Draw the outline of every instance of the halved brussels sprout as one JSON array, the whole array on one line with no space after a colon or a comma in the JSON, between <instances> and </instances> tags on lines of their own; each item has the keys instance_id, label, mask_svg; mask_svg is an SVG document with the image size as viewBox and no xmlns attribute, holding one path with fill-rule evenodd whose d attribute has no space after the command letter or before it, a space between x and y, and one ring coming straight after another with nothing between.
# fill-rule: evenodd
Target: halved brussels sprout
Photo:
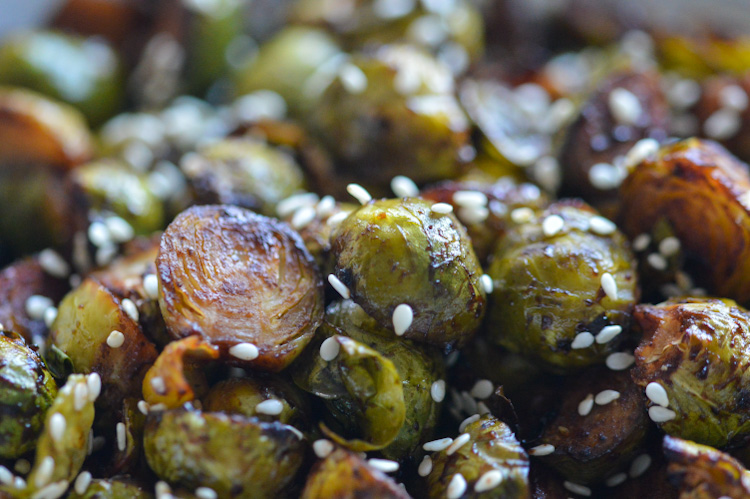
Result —
<instances>
[{"instance_id":1,"label":"halved brussels sprout","mask_svg":"<svg viewBox=\"0 0 750 499\"><path fill-rule=\"evenodd\" d=\"M635 352L636 366L632 373L633 379L647 394L657 392L659 397L650 396L649 415L667 434L718 447L743 442L750 434L750 415L746 409L746 394L750 387L750 377L748 353L750 346L750 314L731 300L687 298L671 300L658 305L637 305L634 312L634 322L643 332L643 340Z\"/></svg>"},{"instance_id":2,"label":"halved brussels sprout","mask_svg":"<svg viewBox=\"0 0 750 499\"><path fill-rule=\"evenodd\" d=\"M178 485L193 490L201 486L211 488L221 497L273 497L281 494L292 481L303 461L305 447L303 442L291 427L277 422L269 423L261 422L256 419L194 410L189 405L183 408L164 411L150 412L147 418L144 440L144 449L149 465L160 478L174 485Z\"/></svg>"},{"instance_id":3,"label":"halved brussels sprout","mask_svg":"<svg viewBox=\"0 0 750 499\"><path fill-rule=\"evenodd\" d=\"M604 362L607 355L613 352L628 331L631 309L639 297L634 260L626 239L611 223L603 219L584 202L569 200L552 204L543 212L529 216L528 220L511 229L497 245L489 271L494 283L488 328L489 338L510 350L539 361L543 367L556 372L568 372L586 366Z\"/></svg>"},{"instance_id":4,"label":"halved brussels sprout","mask_svg":"<svg viewBox=\"0 0 750 499\"><path fill-rule=\"evenodd\" d=\"M480 283L482 271L465 230L454 215L432 211L433 202L410 198L372 201L349 215L336 229L332 235L332 251L336 261L334 275L349 288L353 300L357 303L383 327L395 329L393 316L396 308L403 304L410 307L413 319L407 327L403 337L448 348L465 344L479 327L485 311L486 295Z\"/></svg>"},{"instance_id":5,"label":"halved brussels sprout","mask_svg":"<svg viewBox=\"0 0 750 499\"><path fill-rule=\"evenodd\" d=\"M157 264L160 294L159 303L170 334L175 338L198 334L220 349L225 360L263 370L280 371L295 359L311 339L323 316L323 291L322 280L312 258L299 236L285 224L241 208L225 205L193 206L180 214L168 227L162 238Z\"/></svg>"}]
</instances>

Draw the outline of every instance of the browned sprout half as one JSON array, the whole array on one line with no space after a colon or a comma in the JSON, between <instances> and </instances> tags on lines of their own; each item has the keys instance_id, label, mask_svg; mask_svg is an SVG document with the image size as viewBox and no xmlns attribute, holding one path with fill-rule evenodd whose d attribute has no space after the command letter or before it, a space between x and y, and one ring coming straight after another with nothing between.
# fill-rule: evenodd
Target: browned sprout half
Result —
<instances>
[{"instance_id":1,"label":"browned sprout half","mask_svg":"<svg viewBox=\"0 0 750 499\"><path fill-rule=\"evenodd\" d=\"M675 436L718 447L745 442L750 434L750 413L748 409L748 393L750 389L749 353L750 345L750 313L731 300L709 299L682 299L668 301L658 305L637 305L634 314L634 322L643 332L643 340L635 352L636 366L632 373L633 380L649 395L649 416L669 435Z\"/></svg>"},{"instance_id":2,"label":"browned sprout half","mask_svg":"<svg viewBox=\"0 0 750 499\"><path fill-rule=\"evenodd\" d=\"M711 447L695 443L691 441L665 435L663 445L665 455L669 463L667 471L671 482L680 490L679 499L740 498L750 496L750 472L739 462L730 456Z\"/></svg>"},{"instance_id":3,"label":"browned sprout half","mask_svg":"<svg viewBox=\"0 0 750 499\"><path fill-rule=\"evenodd\" d=\"M750 198L746 195L750 188L750 177L746 166L714 142L689 139L662 147L657 156L643 160L626 179L621 188L620 226L629 237L634 238L641 234L648 234L661 222L669 223L690 265L689 270L696 283L706 287L710 293L736 300L742 304L750 303L750 281L746 278L750 270Z\"/></svg>"},{"instance_id":4,"label":"browned sprout half","mask_svg":"<svg viewBox=\"0 0 750 499\"><path fill-rule=\"evenodd\" d=\"M179 215L168 227L162 238L157 264L159 283L159 304L170 334L175 338L198 334L210 343L219 347L224 358L234 363L268 371L280 371L296 358L311 339L323 316L323 285L317 267L299 236L285 224L238 207L217 205L193 206Z\"/></svg>"},{"instance_id":5,"label":"browned sprout half","mask_svg":"<svg viewBox=\"0 0 750 499\"><path fill-rule=\"evenodd\" d=\"M304 490L301 495L302 499L327 499L332 498L409 499L409 494L390 477L378 470L370 466L359 455L341 448L337 448L325 458L318 461L308 475Z\"/></svg>"}]
</instances>

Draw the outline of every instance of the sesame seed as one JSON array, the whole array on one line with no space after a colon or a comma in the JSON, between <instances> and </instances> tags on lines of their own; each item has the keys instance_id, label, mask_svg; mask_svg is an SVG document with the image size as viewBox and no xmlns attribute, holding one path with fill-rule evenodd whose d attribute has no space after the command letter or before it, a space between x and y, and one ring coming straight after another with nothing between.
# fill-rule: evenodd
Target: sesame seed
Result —
<instances>
[{"instance_id":1,"label":"sesame seed","mask_svg":"<svg viewBox=\"0 0 750 499\"><path fill-rule=\"evenodd\" d=\"M529 449L529 454L535 456L543 456L551 454L555 451L555 446L550 444L542 444Z\"/></svg>"},{"instance_id":2,"label":"sesame seed","mask_svg":"<svg viewBox=\"0 0 750 499\"><path fill-rule=\"evenodd\" d=\"M652 462L651 456L647 454L641 454L633 460L629 469L628 475L632 478L636 478L644 474L650 466Z\"/></svg>"},{"instance_id":3,"label":"sesame seed","mask_svg":"<svg viewBox=\"0 0 750 499\"><path fill-rule=\"evenodd\" d=\"M453 443L453 439L449 437L431 441L423 444L423 450L430 452L438 452L446 449Z\"/></svg>"},{"instance_id":4,"label":"sesame seed","mask_svg":"<svg viewBox=\"0 0 750 499\"><path fill-rule=\"evenodd\" d=\"M167 408L166 404L162 403L156 403L158 404L150 405L149 408L149 412L156 412L165 411Z\"/></svg>"},{"instance_id":5,"label":"sesame seed","mask_svg":"<svg viewBox=\"0 0 750 499\"><path fill-rule=\"evenodd\" d=\"M550 237L556 235L564 226L564 220L558 215L550 215L543 220L542 225L542 230L545 236Z\"/></svg>"},{"instance_id":6,"label":"sesame seed","mask_svg":"<svg viewBox=\"0 0 750 499\"><path fill-rule=\"evenodd\" d=\"M510 216L511 220L515 223L520 224L529 222L534 216L534 212L531 208L525 207L521 207L515 209L511 211Z\"/></svg>"},{"instance_id":7,"label":"sesame seed","mask_svg":"<svg viewBox=\"0 0 750 499\"><path fill-rule=\"evenodd\" d=\"M735 84L724 86L720 91L718 96L720 105L725 108L729 108L739 112L746 110L748 106L748 96L744 89L740 86Z\"/></svg>"},{"instance_id":8,"label":"sesame seed","mask_svg":"<svg viewBox=\"0 0 750 499\"><path fill-rule=\"evenodd\" d=\"M31 469L31 463L26 459L21 458L16 461L14 465L14 470L21 474L28 474Z\"/></svg>"},{"instance_id":9,"label":"sesame seed","mask_svg":"<svg viewBox=\"0 0 750 499\"><path fill-rule=\"evenodd\" d=\"M645 391L647 398L656 404L663 407L668 407L669 403L668 395L664 387L660 384L656 382L650 382L646 387Z\"/></svg>"},{"instance_id":10,"label":"sesame seed","mask_svg":"<svg viewBox=\"0 0 750 499\"><path fill-rule=\"evenodd\" d=\"M468 417L462 421L462 422L459 426L459 432L463 432L468 425L473 423L479 420L481 415L477 414L473 415Z\"/></svg>"},{"instance_id":11,"label":"sesame seed","mask_svg":"<svg viewBox=\"0 0 750 499\"><path fill-rule=\"evenodd\" d=\"M330 337L323 341L320 348L320 355L323 360L327 362L334 360L338 356L340 349L340 345L335 337Z\"/></svg>"},{"instance_id":12,"label":"sesame seed","mask_svg":"<svg viewBox=\"0 0 750 499\"><path fill-rule=\"evenodd\" d=\"M453 209L452 205L445 203L436 203L431 206L431 211L436 214L441 215L452 213Z\"/></svg>"},{"instance_id":13,"label":"sesame seed","mask_svg":"<svg viewBox=\"0 0 750 499\"><path fill-rule=\"evenodd\" d=\"M480 278L480 283L482 287L486 294L491 294L494 289L494 282L492 278L488 274L483 274Z\"/></svg>"},{"instance_id":14,"label":"sesame seed","mask_svg":"<svg viewBox=\"0 0 750 499\"><path fill-rule=\"evenodd\" d=\"M57 317L58 311L56 307L48 307L44 312L43 316L43 320L46 326L46 327L50 328L54 322Z\"/></svg>"},{"instance_id":15,"label":"sesame seed","mask_svg":"<svg viewBox=\"0 0 750 499\"><path fill-rule=\"evenodd\" d=\"M634 145L626 154L624 160L624 165L627 170L630 171L642 162L658 152L659 148L659 143L655 139L649 138L638 140Z\"/></svg>"},{"instance_id":16,"label":"sesame seed","mask_svg":"<svg viewBox=\"0 0 750 499\"><path fill-rule=\"evenodd\" d=\"M670 409L660 406L656 405L652 406L648 409L648 413L651 420L657 423L666 422L676 418L676 413Z\"/></svg>"},{"instance_id":17,"label":"sesame seed","mask_svg":"<svg viewBox=\"0 0 750 499\"><path fill-rule=\"evenodd\" d=\"M643 251L650 245L651 239L649 235L644 233L637 236L633 239L632 246L634 250L638 252Z\"/></svg>"},{"instance_id":18,"label":"sesame seed","mask_svg":"<svg viewBox=\"0 0 750 499\"><path fill-rule=\"evenodd\" d=\"M43 320L45 311L49 308L54 306L53 301L47 297L39 295L30 295L25 302L25 310L30 319L35 320Z\"/></svg>"},{"instance_id":19,"label":"sesame seed","mask_svg":"<svg viewBox=\"0 0 750 499\"><path fill-rule=\"evenodd\" d=\"M450 456L451 455L464 445L470 441L470 435L464 433L456 438L450 445L446 450L446 455Z\"/></svg>"},{"instance_id":20,"label":"sesame seed","mask_svg":"<svg viewBox=\"0 0 750 499\"><path fill-rule=\"evenodd\" d=\"M269 399L259 403L255 407L255 411L258 413L268 415L279 415L283 410L283 404L281 401L274 399Z\"/></svg>"},{"instance_id":21,"label":"sesame seed","mask_svg":"<svg viewBox=\"0 0 750 499\"><path fill-rule=\"evenodd\" d=\"M488 198L484 193L477 191L460 190L455 192L452 197L454 203L464 207L485 207L488 203Z\"/></svg>"},{"instance_id":22,"label":"sesame seed","mask_svg":"<svg viewBox=\"0 0 750 499\"><path fill-rule=\"evenodd\" d=\"M297 211L300 207L315 205L319 199L318 194L306 192L305 193L295 194L279 202L276 207L276 211L279 217L284 218Z\"/></svg>"},{"instance_id":23,"label":"sesame seed","mask_svg":"<svg viewBox=\"0 0 750 499\"><path fill-rule=\"evenodd\" d=\"M146 274L143 279L143 283L144 291L147 297L153 299L157 299L159 290L158 277L154 274Z\"/></svg>"},{"instance_id":24,"label":"sesame seed","mask_svg":"<svg viewBox=\"0 0 750 499\"><path fill-rule=\"evenodd\" d=\"M494 386L492 381L485 379L481 379L476 381L472 388L470 392L471 396L477 399L484 400L491 396L494 391Z\"/></svg>"},{"instance_id":25,"label":"sesame seed","mask_svg":"<svg viewBox=\"0 0 750 499\"><path fill-rule=\"evenodd\" d=\"M258 347L251 343L243 342L232 346L228 352L231 356L241 360L250 361L255 359L259 357L259 352Z\"/></svg>"},{"instance_id":26,"label":"sesame seed","mask_svg":"<svg viewBox=\"0 0 750 499\"><path fill-rule=\"evenodd\" d=\"M38 490L30 496L30 499L57 499L61 497L67 490L69 486L69 482L66 480L62 480L57 482L52 483Z\"/></svg>"},{"instance_id":27,"label":"sesame seed","mask_svg":"<svg viewBox=\"0 0 750 499\"><path fill-rule=\"evenodd\" d=\"M419 195L419 188L410 178L402 175L397 175L391 181L390 186L392 190L397 197L415 197Z\"/></svg>"},{"instance_id":28,"label":"sesame seed","mask_svg":"<svg viewBox=\"0 0 750 499\"><path fill-rule=\"evenodd\" d=\"M594 395L590 393L578 404L578 414L581 416L586 416L590 413L593 408L594 404Z\"/></svg>"},{"instance_id":29,"label":"sesame seed","mask_svg":"<svg viewBox=\"0 0 750 499\"><path fill-rule=\"evenodd\" d=\"M166 394L166 387L164 379L158 376L157 377L153 377L150 381L151 386L156 393L162 395Z\"/></svg>"},{"instance_id":30,"label":"sesame seed","mask_svg":"<svg viewBox=\"0 0 750 499\"><path fill-rule=\"evenodd\" d=\"M162 481L158 481L155 485L155 490L157 499L162 499L162 496L171 496L171 488L166 482Z\"/></svg>"},{"instance_id":31,"label":"sesame seed","mask_svg":"<svg viewBox=\"0 0 750 499\"><path fill-rule=\"evenodd\" d=\"M597 405L605 405L610 403L620 398L620 392L611 389L607 389L600 392L595 396L594 400Z\"/></svg>"},{"instance_id":32,"label":"sesame seed","mask_svg":"<svg viewBox=\"0 0 750 499\"><path fill-rule=\"evenodd\" d=\"M334 198L330 195L326 195L318 202L315 208L316 213L319 217L323 218L329 216L335 211L336 207L336 202Z\"/></svg>"},{"instance_id":33,"label":"sesame seed","mask_svg":"<svg viewBox=\"0 0 750 499\"><path fill-rule=\"evenodd\" d=\"M292 227L296 230L300 230L307 226L314 220L316 215L316 211L315 207L311 206L303 206L295 212L290 222Z\"/></svg>"},{"instance_id":34,"label":"sesame seed","mask_svg":"<svg viewBox=\"0 0 750 499\"><path fill-rule=\"evenodd\" d=\"M149 411L149 405L145 400L141 400L137 403L137 407L142 414L144 415L148 415Z\"/></svg>"},{"instance_id":35,"label":"sesame seed","mask_svg":"<svg viewBox=\"0 0 750 499\"><path fill-rule=\"evenodd\" d=\"M135 233L133 227L124 219L118 216L113 216L106 218L104 222L109 233L113 241L119 243L130 241L134 237Z\"/></svg>"},{"instance_id":36,"label":"sesame seed","mask_svg":"<svg viewBox=\"0 0 750 499\"><path fill-rule=\"evenodd\" d=\"M99 248L113 244L112 243L111 236L105 224L98 222L94 222L88 226L87 232L88 238L94 246Z\"/></svg>"},{"instance_id":37,"label":"sesame seed","mask_svg":"<svg viewBox=\"0 0 750 499\"><path fill-rule=\"evenodd\" d=\"M121 347L124 343L125 337L123 333L119 331L115 330L108 335L106 342L108 346L115 349Z\"/></svg>"},{"instance_id":38,"label":"sesame seed","mask_svg":"<svg viewBox=\"0 0 750 499\"><path fill-rule=\"evenodd\" d=\"M18 476L17 475L14 479L14 483L13 484L16 489L25 489L27 485L25 481L22 477Z\"/></svg>"},{"instance_id":39,"label":"sesame seed","mask_svg":"<svg viewBox=\"0 0 750 499\"><path fill-rule=\"evenodd\" d=\"M678 286L681 290L689 290L693 288L694 284L691 277L683 271L679 271L675 273L675 281Z\"/></svg>"},{"instance_id":40,"label":"sesame seed","mask_svg":"<svg viewBox=\"0 0 750 499\"><path fill-rule=\"evenodd\" d=\"M404 335L411 325L413 320L413 309L407 304L399 304L394 310L392 317L392 321L395 333L398 337Z\"/></svg>"},{"instance_id":41,"label":"sesame seed","mask_svg":"<svg viewBox=\"0 0 750 499\"><path fill-rule=\"evenodd\" d=\"M385 473L391 473L397 471L399 468L399 463L395 461L384 459L372 458L367 460L367 464L376 469Z\"/></svg>"},{"instance_id":42,"label":"sesame seed","mask_svg":"<svg viewBox=\"0 0 750 499\"><path fill-rule=\"evenodd\" d=\"M460 207L457 214L459 218L467 225L475 225L484 222L489 216L490 211L487 207L481 206L467 206L465 207Z\"/></svg>"},{"instance_id":43,"label":"sesame seed","mask_svg":"<svg viewBox=\"0 0 750 499\"><path fill-rule=\"evenodd\" d=\"M615 487L623 483L627 480L627 473L622 472L609 477L604 483L609 487Z\"/></svg>"},{"instance_id":44,"label":"sesame seed","mask_svg":"<svg viewBox=\"0 0 750 499\"><path fill-rule=\"evenodd\" d=\"M490 410L484 402L480 401L478 402L477 403L477 409L479 414L481 415L490 414L491 412Z\"/></svg>"},{"instance_id":45,"label":"sesame seed","mask_svg":"<svg viewBox=\"0 0 750 499\"><path fill-rule=\"evenodd\" d=\"M70 267L66 261L54 250L48 248L40 251L38 258L39 263L43 270L54 277L63 278L67 277L70 272Z\"/></svg>"},{"instance_id":46,"label":"sesame seed","mask_svg":"<svg viewBox=\"0 0 750 499\"><path fill-rule=\"evenodd\" d=\"M694 105L700 98L701 92L700 84L691 79L680 79L670 86L667 91L667 98L672 106L682 110L687 109Z\"/></svg>"},{"instance_id":47,"label":"sesame seed","mask_svg":"<svg viewBox=\"0 0 750 499\"><path fill-rule=\"evenodd\" d=\"M330 216L326 222L327 225L331 226L335 226L339 225L342 221L348 217L351 211L343 211L334 214Z\"/></svg>"},{"instance_id":48,"label":"sesame seed","mask_svg":"<svg viewBox=\"0 0 750 499\"><path fill-rule=\"evenodd\" d=\"M583 485L568 481L564 481L563 484L564 488L573 493L576 494L588 497L591 496L592 493L590 488Z\"/></svg>"},{"instance_id":49,"label":"sesame seed","mask_svg":"<svg viewBox=\"0 0 750 499\"><path fill-rule=\"evenodd\" d=\"M51 478L54 471L55 463L54 459L50 456L45 456L40 463L37 469L37 473L35 477L35 485L37 488L41 488L48 484L48 483Z\"/></svg>"},{"instance_id":50,"label":"sesame seed","mask_svg":"<svg viewBox=\"0 0 750 499\"><path fill-rule=\"evenodd\" d=\"M91 372L87 377L88 398L90 402L94 402L98 397L101 391L101 379L97 372Z\"/></svg>"},{"instance_id":51,"label":"sesame seed","mask_svg":"<svg viewBox=\"0 0 750 499\"><path fill-rule=\"evenodd\" d=\"M571 343L571 349L581 349L590 347L594 342L594 337L592 333L588 332L582 332L578 333Z\"/></svg>"},{"instance_id":52,"label":"sesame seed","mask_svg":"<svg viewBox=\"0 0 750 499\"><path fill-rule=\"evenodd\" d=\"M446 391L446 385L445 381L441 379L436 381L432 383L430 391L432 399L437 403L441 403L444 400Z\"/></svg>"},{"instance_id":53,"label":"sesame seed","mask_svg":"<svg viewBox=\"0 0 750 499\"><path fill-rule=\"evenodd\" d=\"M667 260L660 254L656 253L652 253L647 256L647 261L649 265L653 268L657 270L662 271L666 270L668 266Z\"/></svg>"},{"instance_id":54,"label":"sesame seed","mask_svg":"<svg viewBox=\"0 0 750 499\"><path fill-rule=\"evenodd\" d=\"M123 309L128 316L133 320L137 322L139 319L139 313L138 309L133 301L127 298L124 298L121 303Z\"/></svg>"},{"instance_id":55,"label":"sesame seed","mask_svg":"<svg viewBox=\"0 0 750 499\"><path fill-rule=\"evenodd\" d=\"M613 276L608 272L606 272L601 275L600 282L603 290L608 297L612 300L616 300L618 297L618 291L617 284Z\"/></svg>"},{"instance_id":56,"label":"sesame seed","mask_svg":"<svg viewBox=\"0 0 750 499\"><path fill-rule=\"evenodd\" d=\"M199 487L195 489L195 496L199 499L218 499L218 494L214 490L208 487Z\"/></svg>"},{"instance_id":57,"label":"sesame seed","mask_svg":"<svg viewBox=\"0 0 750 499\"><path fill-rule=\"evenodd\" d=\"M551 156L542 156L534 165L532 171L534 180L547 191L553 193L559 189L561 182L561 169L558 160Z\"/></svg>"},{"instance_id":58,"label":"sesame seed","mask_svg":"<svg viewBox=\"0 0 750 499\"><path fill-rule=\"evenodd\" d=\"M626 125L635 125L643 111L641 104L636 95L624 88L618 87L611 91L608 98L609 108L614 118L618 123Z\"/></svg>"},{"instance_id":59,"label":"sesame seed","mask_svg":"<svg viewBox=\"0 0 750 499\"><path fill-rule=\"evenodd\" d=\"M594 164L589 170L588 175L589 181L594 188L601 190L607 190L617 188L622 183L623 177L622 172L615 166L604 162Z\"/></svg>"},{"instance_id":60,"label":"sesame seed","mask_svg":"<svg viewBox=\"0 0 750 499\"><path fill-rule=\"evenodd\" d=\"M346 189L349 194L359 201L363 205L371 201L372 197L366 189L360 185L355 183L350 183L352 184L348 184Z\"/></svg>"},{"instance_id":61,"label":"sesame seed","mask_svg":"<svg viewBox=\"0 0 750 499\"><path fill-rule=\"evenodd\" d=\"M736 110L729 108L721 108L709 116L703 124L703 131L707 137L717 140L724 140L732 138L740 129L742 125L742 120L740 115Z\"/></svg>"},{"instance_id":62,"label":"sesame seed","mask_svg":"<svg viewBox=\"0 0 750 499\"><path fill-rule=\"evenodd\" d=\"M126 448L127 443L126 428L124 423L118 422L116 426L116 433L117 447L119 451L124 452Z\"/></svg>"},{"instance_id":63,"label":"sesame seed","mask_svg":"<svg viewBox=\"0 0 750 499\"><path fill-rule=\"evenodd\" d=\"M61 414L56 412L57 413L52 414L49 421L49 425L50 435L53 441L60 442L64 435L66 428L66 421L65 417Z\"/></svg>"},{"instance_id":64,"label":"sesame seed","mask_svg":"<svg viewBox=\"0 0 750 499\"><path fill-rule=\"evenodd\" d=\"M475 484L474 490L479 493L491 490L498 486L502 482L503 478L503 473L499 470L491 470L484 473L478 480Z\"/></svg>"},{"instance_id":65,"label":"sesame seed","mask_svg":"<svg viewBox=\"0 0 750 499\"><path fill-rule=\"evenodd\" d=\"M589 221L589 227L592 232L598 235L609 235L613 234L616 230L616 225L611 221L601 216L594 216Z\"/></svg>"},{"instance_id":66,"label":"sesame seed","mask_svg":"<svg viewBox=\"0 0 750 499\"><path fill-rule=\"evenodd\" d=\"M603 327L599 333L596 337L596 343L601 344L607 343L619 335L622 331L622 327L619 325L609 325L604 327Z\"/></svg>"},{"instance_id":67,"label":"sesame seed","mask_svg":"<svg viewBox=\"0 0 750 499\"><path fill-rule=\"evenodd\" d=\"M446 491L446 495L447 499L457 499L463 495L466 491L467 485L466 481L462 474L456 473L452 478L448 486Z\"/></svg>"},{"instance_id":68,"label":"sesame seed","mask_svg":"<svg viewBox=\"0 0 750 499\"><path fill-rule=\"evenodd\" d=\"M4 466L0 465L0 483L7 484L5 485L10 485L14 482L14 477L13 473Z\"/></svg>"},{"instance_id":69,"label":"sesame seed","mask_svg":"<svg viewBox=\"0 0 750 499\"><path fill-rule=\"evenodd\" d=\"M431 472L433 468L433 463L431 458L429 455L425 455L423 459L420 463L418 467L418 473L420 477L424 477L428 476Z\"/></svg>"},{"instance_id":70,"label":"sesame seed","mask_svg":"<svg viewBox=\"0 0 750 499\"><path fill-rule=\"evenodd\" d=\"M681 245L679 239L670 236L660 241L658 248L659 248L659 253L665 257L670 257L676 255L680 251Z\"/></svg>"},{"instance_id":71,"label":"sesame seed","mask_svg":"<svg viewBox=\"0 0 750 499\"><path fill-rule=\"evenodd\" d=\"M324 439L320 439L313 442L313 450L316 456L321 459L325 458L333 452L334 448L333 444L330 440Z\"/></svg>"},{"instance_id":72,"label":"sesame seed","mask_svg":"<svg viewBox=\"0 0 750 499\"><path fill-rule=\"evenodd\" d=\"M328 274L328 281L334 289L336 291L345 299L349 299L351 296L350 291L346 285L337 277L333 274Z\"/></svg>"},{"instance_id":73,"label":"sesame seed","mask_svg":"<svg viewBox=\"0 0 750 499\"><path fill-rule=\"evenodd\" d=\"M360 94L367 89L368 81L366 75L360 68L353 64L347 63L342 66L339 71L338 76L345 90L352 94Z\"/></svg>"},{"instance_id":74,"label":"sesame seed","mask_svg":"<svg viewBox=\"0 0 750 499\"><path fill-rule=\"evenodd\" d=\"M303 440L304 439L304 435L300 430L295 427L290 425L286 425L287 429L291 431L292 431L299 440Z\"/></svg>"}]
</instances>

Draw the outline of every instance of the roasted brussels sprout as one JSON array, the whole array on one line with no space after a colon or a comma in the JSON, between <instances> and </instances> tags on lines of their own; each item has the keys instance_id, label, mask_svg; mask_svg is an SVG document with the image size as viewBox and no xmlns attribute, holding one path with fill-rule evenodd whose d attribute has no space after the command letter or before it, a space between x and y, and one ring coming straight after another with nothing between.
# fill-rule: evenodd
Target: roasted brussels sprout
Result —
<instances>
[{"instance_id":1,"label":"roasted brussels sprout","mask_svg":"<svg viewBox=\"0 0 750 499\"><path fill-rule=\"evenodd\" d=\"M67 497L70 499L153 499L154 495L147 489L128 480L115 478L109 479L95 479L91 480L85 490L81 493L74 487Z\"/></svg>"},{"instance_id":2,"label":"roasted brussels sprout","mask_svg":"<svg viewBox=\"0 0 750 499\"><path fill-rule=\"evenodd\" d=\"M106 42L100 39L86 38L49 31L36 31L16 34L6 39L0 47L0 84L23 86L40 92L75 106L85 114L91 124L98 125L121 108L123 97L123 85L118 56Z\"/></svg>"},{"instance_id":3,"label":"roasted brussels sprout","mask_svg":"<svg viewBox=\"0 0 750 499\"><path fill-rule=\"evenodd\" d=\"M279 371L294 360L311 339L323 316L323 291L322 280L312 258L298 235L282 223L234 206L209 205L192 207L180 214L168 227L162 238L157 264L160 291L159 304L170 334L175 338L198 334L221 350L223 358L234 363L264 370Z\"/></svg>"},{"instance_id":4,"label":"roasted brussels sprout","mask_svg":"<svg viewBox=\"0 0 750 499\"><path fill-rule=\"evenodd\" d=\"M547 369L557 372L566 372L604 361L606 356L613 352L628 329L631 309L639 297L634 260L626 240L613 224L600 216L583 202L570 200L557 202L536 215L529 213L529 220L511 228L495 249L489 273L494 282L488 327L489 338L505 347L538 361Z\"/></svg>"},{"instance_id":5,"label":"roasted brussels sprout","mask_svg":"<svg viewBox=\"0 0 750 499\"><path fill-rule=\"evenodd\" d=\"M641 234L649 234L660 222L669 224L690 266L686 267L697 284L720 296L736 300L742 304L750 303L750 280L745 278L750 270L750 205L745 194L750 188L750 178L746 165L740 162L715 142L689 139L662 147L656 157L644 160L625 180L621 188L620 226L629 237L634 238Z\"/></svg>"},{"instance_id":6,"label":"roasted brussels sprout","mask_svg":"<svg viewBox=\"0 0 750 499\"><path fill-rule=\"evenodd\" d=\"M47 410L52 404L57 392L57 387L51 374L38 354L26 345L23 339L10 332L0 332L0 458L17 458L37 446L37 439L42 430Z\"/></svg>"},{"instance_id":7,"label":"roasted brussels sprout","mask_svg":"<svg viewBox=\"0 0 750 499\"><path fill-rule=\"evenodd\" d=\"M267 423L251 418L198 411L187 406L180 409L152 412L148 414L144 438L144 449L149 465L159 477L173 484L194 489L201 486L211 488L221 497L273 497L282 492L292 481L303 460L304 443L291 427L277 422Z\"/></svg>"},{"instance_id":8,"label":"roasted brussels sprout","mask_svg":"<svg viewBox=\"0 0 750 499\"><path fill-rule=\"evenodd\" d=\"M336 229L332 235L332 251L336 262L334 274L350 291L353 300L357 303L382 326L393 330L407 338L448 348L464 344L479 327L485 311L486 294L480 283L482 272L465 230L454 215L431 211L433 203L417 199L390 199L370 202L349 215ZM395 309L405 304L413 321L394 320Z\"/></svg>"},{"instance_id":9,"label":"roasted brussels sprout","mask_svg":"<svg viewBox=\"0 0 750 499\"><path fill-rule=\"evenodd\" d=\"M708 299L676 299L657 305L637 305L634 312L634 322L643 332L643 340L635 352L636 366L632 373L633 379L649 396L649 416L666 432L671 435L718 447L744 441L750 433L750 416L745 409L745 393L750 382L750 375L744 367L749 361L745 358L750 338L750 314L731 300Z\"/></svg>"},{"instance_id":10,"label":"roasted brussels sprout","mask_svg":"<svg viewBox=\"0 0 750 499\"><path fill-rule=\"evenodd\" d=\"M702 83L703 91L698 102L695 106L695 113L702 128L702 135L719 141L733 153L745 161L750 160L750 148L748 140L750 136L750 106L748 106L748 92L750 92L750 74L746 73L743 77L733 77L726 75L721 75L709 78Z\"/></svg>"},{"instance_id":11,"label":"roasted brussels sprout","mask_svg":"<svg viewBox=\"0 0 750 499\"><path fill-rule=\"evenodd\" d=\"M454 440L454 445L432 455L432 470L427 478L429 496L433 498L443 497L449 492L462 488L466 493L448 495L452 497L492 497L514 499L529 498L529 458L507 425L490 415L486 415L467 426L461 436ZM464 434L469 437L462 445L458 446Z\"/></svg>"}]
</instances>

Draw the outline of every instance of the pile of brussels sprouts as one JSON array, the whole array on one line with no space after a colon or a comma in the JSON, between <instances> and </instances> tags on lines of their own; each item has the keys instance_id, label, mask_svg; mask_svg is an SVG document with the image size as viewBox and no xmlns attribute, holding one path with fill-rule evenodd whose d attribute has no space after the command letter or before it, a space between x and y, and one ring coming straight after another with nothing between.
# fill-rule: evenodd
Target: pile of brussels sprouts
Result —
<instances>
[{"instance_id":1,"label":"pile of brussels sprouts","mask_svg":"<svg viewBox=\"0 0 750 499\"><path fill-rule=\"evenodd\" d=\"M70 0L45 27L0 39L0 361L0 497L32 499L81 498L336 498L750 497L750 313L750 177L750 69L748 40L630 30L616 15L595 34L566 12L520 12L515 2L383 0L210 1Z\"/></svg>"}]
</instances>

